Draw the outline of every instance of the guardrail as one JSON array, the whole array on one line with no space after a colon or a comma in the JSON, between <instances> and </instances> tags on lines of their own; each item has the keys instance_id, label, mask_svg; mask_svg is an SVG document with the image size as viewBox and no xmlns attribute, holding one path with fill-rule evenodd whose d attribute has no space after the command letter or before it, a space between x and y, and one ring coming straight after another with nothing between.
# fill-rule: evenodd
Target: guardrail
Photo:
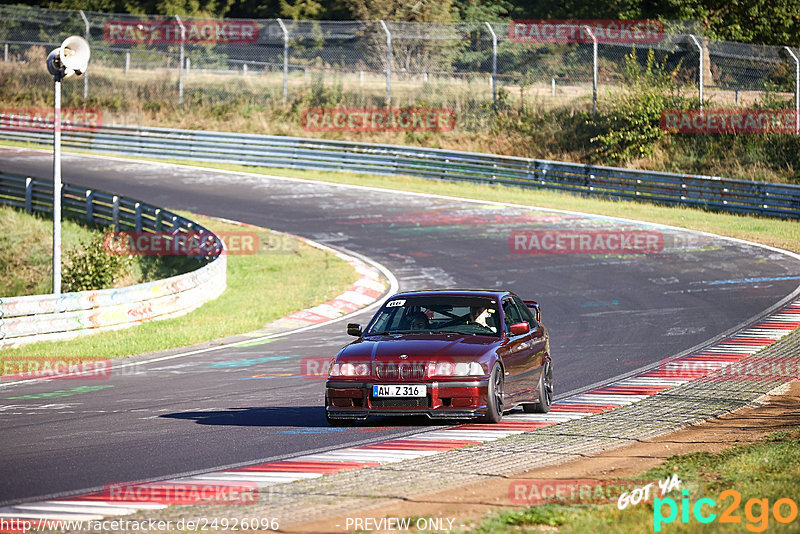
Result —
<instances>
[{"instance_id":1,"label":"guardrail","mask_svg":"<svg viewBox=\"0 0 800 534\"><path fill-rule=\"evenodd\" d=\"M226 256L223 251L197 270L169 278L127 287L70 293L13 297L0 297L0 349L31 342L66 338L102 330L122 328L145 321L181 315L220 295L226 286ZM202 226L169 211L124 197L64 184L62 190L62 213L64 217L80 218L91 224L114 227L115 231L126 230L163 233L164 237L181 232L212 233ZM53 183L26 177L0 173L0 203L24 209L28 212L52 213Z\"/></svg>"},{"instance_id":2,"label":"guardrail","mask_svg":"<svg viewBox=\"0 0 800 534\"><path fill-rule=\"evenodd\" d=\"M522 187L565 191L598 197L644 201L673 205L692 206L729 212L800 219L800 186L730 179L726 178L635 170L479 153L292 137L124 126L87 126L83 131L73 130L62 133L62 144L68 147L107 153L165 159L221 162L265 167L292 168L390 175L403 175L450 180L501 184ZM0 115L0 139L50 144L52 135L46 128L15 128L19 121L13 115Z\"/></svg>"}]
</instances>

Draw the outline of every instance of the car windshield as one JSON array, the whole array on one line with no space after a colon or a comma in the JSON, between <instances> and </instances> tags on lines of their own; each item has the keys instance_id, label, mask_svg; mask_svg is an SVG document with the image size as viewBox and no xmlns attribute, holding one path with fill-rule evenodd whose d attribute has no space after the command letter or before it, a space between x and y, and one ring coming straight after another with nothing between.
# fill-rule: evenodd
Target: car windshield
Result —
<instances>
[{"instance_id":1,"label":"car windshield","mask_svg":"<svg viewBox=\"0 0 800 534\"><path fill-rule=\"evenodd\" d=\"M397 297L386 302L367 327L365 335L429 333L452 333L468 335L479 335L500 337L501 333L499 314L496 300L491 298L462 296L438 296L427 296Z\"/></svg>"}]
</instances>

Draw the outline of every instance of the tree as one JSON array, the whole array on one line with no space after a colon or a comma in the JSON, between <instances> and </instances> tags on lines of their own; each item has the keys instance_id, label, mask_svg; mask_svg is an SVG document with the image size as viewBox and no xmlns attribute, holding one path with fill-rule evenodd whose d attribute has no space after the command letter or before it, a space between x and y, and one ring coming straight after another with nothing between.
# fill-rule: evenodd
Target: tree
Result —
<instances>
[{"instance_id":1,"label":"tree","mask_svg":"<svg viewBox=\"0 0 800 534\"><path fill-rule=\"evenodd\" d=\"M280 0L280 10L282 16L295 20L310 20L317 19L324 11L323 5L315 0Z\"/></svg>"},{"instance_id":2,"label":"tree","mask_svg":"<svg viewBox=\"0 0 800 534\"><path fill-rule=\"evenodd\" d=\"M456 18L452 0L419 0L415 1L393 0L346 0L346 3L354 20L382 20L412 22L453 22Z\"/></svg>"}]
</instances>

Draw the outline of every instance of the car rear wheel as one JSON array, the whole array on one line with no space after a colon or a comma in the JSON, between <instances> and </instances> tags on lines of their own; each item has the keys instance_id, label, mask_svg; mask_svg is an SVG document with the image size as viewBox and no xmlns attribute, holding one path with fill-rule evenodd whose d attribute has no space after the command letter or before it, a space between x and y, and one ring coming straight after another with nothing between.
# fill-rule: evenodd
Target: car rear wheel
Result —
<instances>
[{"instance_id":1,"label":"car rear wheel","mask_svg":"<svg viewBox=\"0 0 800 534\"><path fill-rule=\"evenodd\" d=\"M537 388L539 396L539 400L537 403L525 404L523 406L524 413L545 413L549 412L552 402L553 387L552 374L552 367L550 361L546 361L544 369L540 376L539 382Z\"/></svg>"},{"instance_id":2,"label":"car rear wheel","mask_svg":"<svg viewBox=\"0 0 800 534\"><path fill-rule=\"evenodd\" d=\"M499 363L495 363L491 371L488 388L487 411L481 421L488 423L497 423L501 421L503 415L504 401L504 377L502 367Z\"/></svg>"}]
</instances>

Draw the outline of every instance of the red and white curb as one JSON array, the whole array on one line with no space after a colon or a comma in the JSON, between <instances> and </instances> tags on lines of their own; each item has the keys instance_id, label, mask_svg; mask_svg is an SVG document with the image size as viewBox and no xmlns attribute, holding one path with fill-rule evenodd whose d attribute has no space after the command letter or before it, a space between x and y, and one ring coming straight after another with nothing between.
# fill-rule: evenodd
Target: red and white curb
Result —
<instances>
[{"instance_id":1,"label":"red and white curb","mask_svg":"<svg viewBox=\"0 0 800 534\"><path fill-rule=\"evenodd\" d=\"M227 486L247 484L263 488L300 480L316 478L343 471L383 465L482 443L605 412L634 403L687 382L701 378L724 369L774 343L800 326L800 299L797 299L751 327L700 351L668 361L654 368L555 402L547 414L511 413L498 424L467 423L443 430L429 431L407 437L301 456L295 458L230 469L155 483L140 483L145 487L149 484L160 487L191 488L209 484ZM167 504L156 499L152 501L111 499L108 490L70 497L23 504L0 508L0 518L35 519L98 520L105 517L131 514L136 511L166 508Z\"/></svg>"}]
</instances>

